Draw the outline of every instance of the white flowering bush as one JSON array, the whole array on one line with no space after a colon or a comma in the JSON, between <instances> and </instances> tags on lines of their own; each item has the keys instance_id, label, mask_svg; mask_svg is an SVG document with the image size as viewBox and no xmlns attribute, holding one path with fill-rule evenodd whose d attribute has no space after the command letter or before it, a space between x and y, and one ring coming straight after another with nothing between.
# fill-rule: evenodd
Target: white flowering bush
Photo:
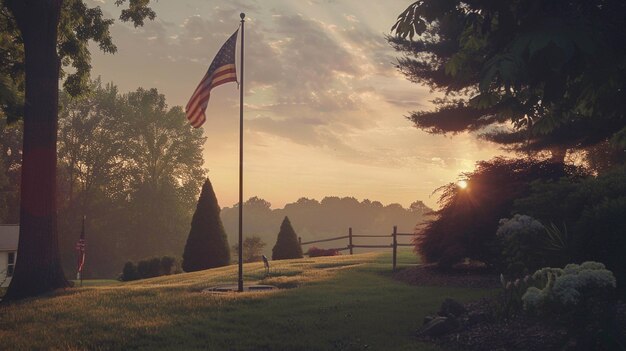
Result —
<instances>
[{"instance_id":1,"label":"white flowering bush","mask_svg":"<svg viewBox=\"0 0 626 351\"><path fill-rule=\"evenodd\" d=\"M523 305L526 310L538 310L549 306L556 309L570 309L580 306L590 299L607 297L611 295L616 286L616 279L612 272L606 269L602 263L588 261L581 264L569 264L562 269L545 267L535 272L532 277L536 284L528 288L522 297Z\"/></svg>"},{"instance_id":2,"label":"white flowering bush","mask_svg":"<svg viewBox=\"0 0 626 351\"><path fill-rule=\"evenodd\" d=\"M540 233L545 230L544 226L538 221L530 216L517 214L509 219L501 219L499 222L499 227L496 234L499 236L508 236L517 235L520 233Z\"/></svg>"},{"instance_id":3,"label":"white flowering bush","mask_svg":"<svg viewBox=\"0 0 626 351\"><path fill-rule=\"evenodd\" d=\"M544 258L542 247L544 246L546 235L546 228L538 221L530 216L517 214L509 219L501 219L496 235L501 248L501 253L503 266L503 270L510 276L522 276L537 269L547 264Z\"/></svg>"}]
</instances>

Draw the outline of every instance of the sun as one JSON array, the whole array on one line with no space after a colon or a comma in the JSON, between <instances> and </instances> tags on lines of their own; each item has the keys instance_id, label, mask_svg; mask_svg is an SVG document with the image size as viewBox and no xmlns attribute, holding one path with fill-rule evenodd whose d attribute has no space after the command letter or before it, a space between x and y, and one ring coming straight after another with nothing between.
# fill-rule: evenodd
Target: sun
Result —
<instances>
[{"instance_id":1,"label":"sun","mask_svg":"<svg viewBox=\"0 0 626 351\"><path fill-rule=\"evenodd\" d=\"M459 180L457 184L459 188L464 189L466 189L468 185L467 181L463 180Z\"/></svg>"}]
</instances>

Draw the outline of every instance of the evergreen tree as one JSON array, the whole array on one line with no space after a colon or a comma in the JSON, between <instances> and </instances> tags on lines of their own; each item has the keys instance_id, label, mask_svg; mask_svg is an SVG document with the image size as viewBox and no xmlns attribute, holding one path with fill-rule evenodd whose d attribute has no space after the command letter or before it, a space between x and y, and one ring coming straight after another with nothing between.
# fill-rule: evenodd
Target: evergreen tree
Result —
<instances>
[{"instance_id":1,"label":"evergreen tree","mask_svg":"<svg viewBox=\"0 0 626 351\"><path fill-rule=\"evenodd\" d=\"M297 238L297 236L292 226L288 217L286 216L282 223L278 234L276 243L272 250L272 259L275 260L287 259L302 258L303 256L302 250Z\"/></svg>"},{"instance_id":2,"label":"evergreen tree","mask_svg":"<svg viewBox=\"0 0 626 351\"><path fill-rule=\"evenodd\" d=\"M617 29L626 26L626 3L622 0L534 0L504 1L478 0L469 2L460 0L443 1L425 0L413 3L400 16L392 29L396 35L387 39L404 56L398 59L397 67L410 81L423 84L443 95L434 100L435 110L414 111L409 117L419 129L434 133L478 132L487 139L519 151L551 151L553 161L562 162L568 149L579 150L610 140L623 151L626 146L626 69L623 63L626 58L626 32Z\"/></svg>"},{"instance_id":3,"label":"evergreen tree","mask_svg":"<svg viewBox=\"0 0 626 351\"><path fill-rule=\"evenodd\" d=\"M228 265L230 261L230 253L227 239L220 216L220 208L215 194L209 179L207 178L202 188L197 207L192 219L191 228L184 250L182 267L184 271L190 272Z\"/></svg>"}]
</instances>

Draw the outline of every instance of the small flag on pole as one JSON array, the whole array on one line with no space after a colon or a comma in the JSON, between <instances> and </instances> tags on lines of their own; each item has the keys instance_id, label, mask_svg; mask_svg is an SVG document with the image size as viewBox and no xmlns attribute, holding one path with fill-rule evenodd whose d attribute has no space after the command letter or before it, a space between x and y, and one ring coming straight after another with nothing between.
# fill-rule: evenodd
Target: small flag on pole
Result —
<instances>
[{"instance_id":1,"label":"small flag on pole","mask_svg":"<svg viewBox=\"0 0 626 351\"><path fill-rule=\"evenodd\" d=\"M75 246L78 256L77 267L77 280L81 280L81 286L82 284L82 273L85 261L85 249L86 245L85 234L85 217L83 217L82 228L80 238Z\"/></svg>"},{"instance_id":2,"label":"small flag on pole","mask_svg":"<svg viewBox=\"0 0 626 351\"><path fill-rule=\"evenodd\" d=\"M199 128L206 121L205 113L208 103L211 89L225 83L238 81L235 68L235 51L238 29L226 42L219 51L210 66L207 72L195 90L186 107L186 116L190 123L195 128Z\"/></svg>"}]
</instances>

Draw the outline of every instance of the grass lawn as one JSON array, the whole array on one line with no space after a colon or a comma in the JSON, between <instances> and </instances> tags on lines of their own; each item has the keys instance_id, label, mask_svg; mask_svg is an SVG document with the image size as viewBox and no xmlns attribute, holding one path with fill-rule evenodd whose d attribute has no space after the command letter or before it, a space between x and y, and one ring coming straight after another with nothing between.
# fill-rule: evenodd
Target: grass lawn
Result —
<instances>
[{"instance_id":1,"label":"grass lawn","mask_svg":"<svg viewBox=\"0 0 626 351\"><path fill-rule=\"evenodd\" d=\"M387 252L272 262L272 277L263 280L263 263L246 264L246 283L259 281L285 287L298 287L269 292L212 294L201 293L202 288L222 283L236 283L236 266L126 283L85 285L48 296L0 307L0 348L10 345L12 349L96 349L184 350L188 349L221 350L439 350L435 346L416 342L413 335L425 315L436 311L445 296L466 301L490 294L490 290L409 286L390 279L390 256ZM409 252L401 252L399 261L405 265L415 262L415 257Z\"/></svg>"},{"instance_id":2,"label":"grass lawn","mask_svg":"<svg viewBox=\"0 0 626 351\"><path fill-rule=\"evenodd\" d=\"M83 281L82 284L83 287L105 286L108 286L121 284L123 283L117 280L107 279L89 279ZM81 285L81 281L79 280L71 280L75 287L80 287Z\"/></svg>"}]
</instances>

